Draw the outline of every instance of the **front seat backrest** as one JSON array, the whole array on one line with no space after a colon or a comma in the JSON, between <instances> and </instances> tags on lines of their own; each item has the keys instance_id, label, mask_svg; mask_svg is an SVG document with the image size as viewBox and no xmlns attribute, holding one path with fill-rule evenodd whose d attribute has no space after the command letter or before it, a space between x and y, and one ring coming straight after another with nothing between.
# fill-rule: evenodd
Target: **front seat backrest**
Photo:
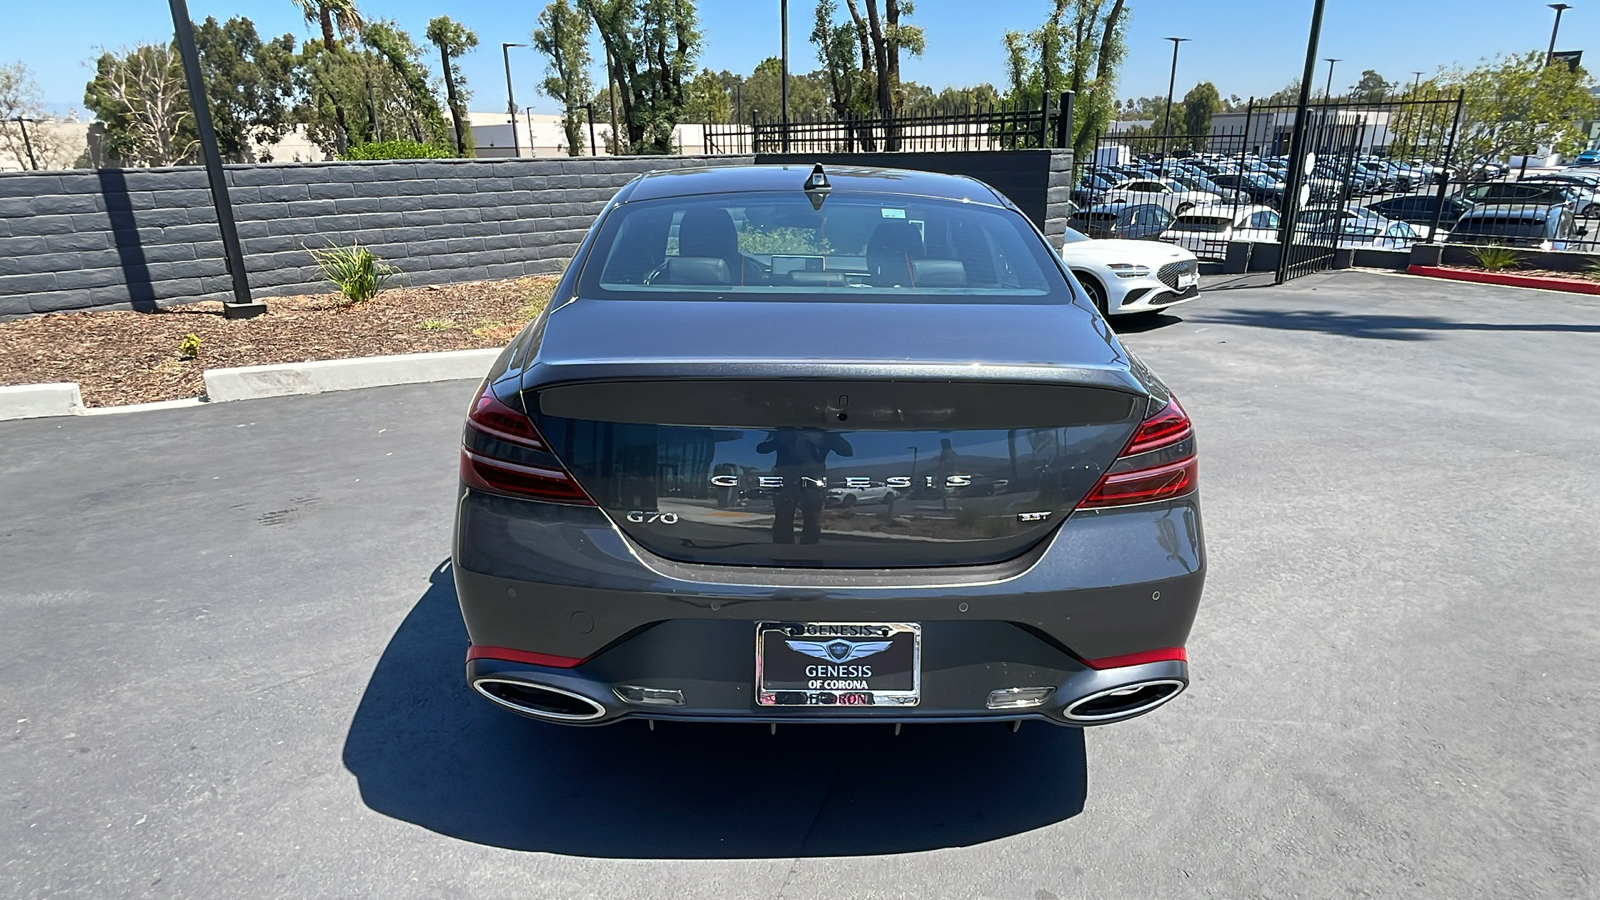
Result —
<instances>
[{"instance_id":1,"label":"front seat backrest","mask_svg":"<svg viewBox=\"0 0 1600 900\"><path fill-rule=\"evenodd\" d=\"M735 283L744 284L744 259L739 250L737 232L728 210L712 207L701 207L688 209L680 220L678 231L679 256L687 258L714 258L723 260Z\"/></svg>"},{"instance_id":2,"label":"front seat backrest","mask_svg":"<svg viewBox=\"0 0 1600 900\"><path fill-rule=\"evenodd\" d=\"M870 282L875 286L889 287L896 286L915 287L915 278L912 262L925 257L922 236L916 227L903 220L884 222L877 227L867 243L866 258Z\"/></svg>"}]
</instances>

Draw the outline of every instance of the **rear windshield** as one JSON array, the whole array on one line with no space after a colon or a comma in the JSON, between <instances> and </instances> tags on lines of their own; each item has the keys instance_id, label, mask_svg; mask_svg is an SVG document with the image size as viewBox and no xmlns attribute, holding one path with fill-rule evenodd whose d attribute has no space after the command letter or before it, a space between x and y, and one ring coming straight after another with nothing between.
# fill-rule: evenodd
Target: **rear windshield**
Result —
<instances>
[{"instance_id":1,"label":"rear windshield","mask_svg":"<svg viewBox=\"0 0 1600 900\"><path fill-rule=\"evenodd\" d=\"M1176 231L1208 232L1219 233L1228 229L1232 224L1232 219L1227 217L1207 216L1179 216L1171 227Z\"/></svg>"},{"instance_id":2,"label":"rear windshield","mask_svg":"<svg viewBox=\"0 0 1600 900\"><path fill-rule=\"evenodd\" d=\"M739 193L678 197L621 204L606 217L581 275L580 289L585 296L616 299L670 299L690 294L732 299L791 298L795 295L895 295L1017 298L1071 295L1044 242L1020 214L1008 209L912 196L834 191L816 209L803 191L795 192Z\"/></svg>"}]
</instances>

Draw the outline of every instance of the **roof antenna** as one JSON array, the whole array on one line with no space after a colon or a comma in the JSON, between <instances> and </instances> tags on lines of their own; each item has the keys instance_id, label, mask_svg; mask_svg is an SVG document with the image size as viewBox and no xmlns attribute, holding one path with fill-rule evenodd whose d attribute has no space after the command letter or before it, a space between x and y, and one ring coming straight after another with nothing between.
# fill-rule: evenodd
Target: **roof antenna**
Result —
<instances>
[{"instance_id":1,"label":"roof antenna","mask_svg":"<svg viewBox=\"0 0 1600 900\"><path fill-rule=\"evenodd\" d=\"M807 178L804 189L815 211L819 209L831 190L831 186L821 164L817 163Z\"/></svg>"}]
</instances>

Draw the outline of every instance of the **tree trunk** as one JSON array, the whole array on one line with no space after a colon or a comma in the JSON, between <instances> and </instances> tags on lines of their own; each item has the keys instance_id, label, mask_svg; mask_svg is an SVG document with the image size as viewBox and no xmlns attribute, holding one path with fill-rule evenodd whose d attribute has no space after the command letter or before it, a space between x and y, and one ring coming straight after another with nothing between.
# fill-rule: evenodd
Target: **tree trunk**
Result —
<instances>
[{"instance_id":1,"label":"tree trunk","mask_svg":"<svg viewBox=\"0 0 1600 900\"><path fill-rule=\"evenodd\" d=\"M1115 0L1112 7L1106 18L1096 62L1095 78L1096 90L1099 90L1105 79L1109 76L1110 58L1117 28L1124 10L1124 0ZM1073 136L1072 145L1075 151L1080 154L1087 154L1089 150L1088 142L1094 138L1095 124L1094 104L1082 103L1085 112L1084 125L1080 132ZM1073 123L1068 123L1069 132Z\"/></svg>"},{"instance_id":2,"label":"tree trunk","mask_svg":"<svg viewBox=\"0 0 1600 900\"><path fill-rule=\"evenodd\" d=\"M463 116L459 107L450 59L445 46L442 42L439 46L447 92L447 101L450 108L454 129L457 157L464 157L463 122Z\"/></svg>"},{"instance_id":3,"label":"tree trunk","mask_svg":"<svg viewBox=\"0 0 1600 900\"><path fill-rule=\"evenodd\" d=\"M331 12L325 2L319 5L319 22L325 49L331 52L335 49L336 41Z\"/></svg>"}]
</instances>

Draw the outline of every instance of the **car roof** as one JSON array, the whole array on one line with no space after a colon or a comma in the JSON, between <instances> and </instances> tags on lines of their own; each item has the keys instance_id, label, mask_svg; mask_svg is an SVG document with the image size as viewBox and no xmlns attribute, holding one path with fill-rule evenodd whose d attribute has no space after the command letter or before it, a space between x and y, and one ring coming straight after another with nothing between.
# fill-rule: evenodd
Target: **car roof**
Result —
<instances>
[{"instance_id":1,"label":"car roof","mask_svg":"<svg viewBox=\"0 0 1600 900\"><path fill-rule=\"evenodd\" d=\"M717 166L655 170L633 181L618 194L618 202L627 202L704 194L802 190L815 164ZM1010 205L996 191L971 177L883 167L869 167L822 164L833 191L911 195L953 200L964 200L994 205Z\"/></svg>"},{"instance_id":2,"label":"car roof","mask_svg":"<svg viewBox=\"0 0 1600 900\"><path fill-rule=\"evenodd\" d=\"M1527 202L1509 202L1503 204L1487 203L1475 206L1463 213L1462 220L1471 219L1500 218L1524 218L1545 219L1568 207L1563 203L1553 203L1543 204Z\"/></svg>"}]
</instances>

